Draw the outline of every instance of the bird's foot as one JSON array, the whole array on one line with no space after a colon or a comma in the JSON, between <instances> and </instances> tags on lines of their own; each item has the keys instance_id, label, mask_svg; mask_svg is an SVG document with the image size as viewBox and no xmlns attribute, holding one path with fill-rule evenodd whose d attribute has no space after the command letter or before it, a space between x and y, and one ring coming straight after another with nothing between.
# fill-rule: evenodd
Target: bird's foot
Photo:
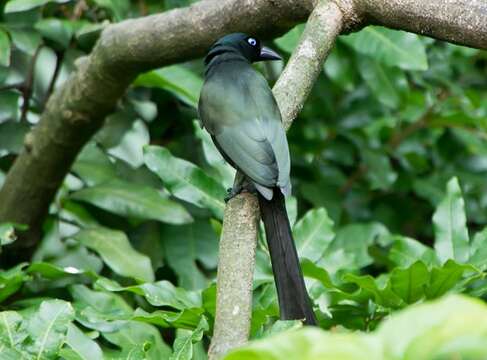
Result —
<instances>
[{"instance_id":1,"label":"bird's foot","mask_svg":"<svg viewBox=\"0 0 487 360\"><path fill-rule=\"evenodd\" d=\"M238 195L245 192L253 194L257 194L257 191L253 185L254 184L249 183L245 183L238 186L236 186L227 189L227 195L224 199L225 203L226 203Z\"/></svg>"}]
</instances>

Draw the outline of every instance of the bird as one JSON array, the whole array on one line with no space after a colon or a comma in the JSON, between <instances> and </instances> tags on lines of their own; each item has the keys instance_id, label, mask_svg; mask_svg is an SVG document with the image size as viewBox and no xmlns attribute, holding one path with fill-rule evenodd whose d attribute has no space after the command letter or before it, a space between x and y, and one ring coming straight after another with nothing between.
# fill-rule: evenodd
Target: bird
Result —
<instances>
[{"instance_id":1,"label":"bird","mask_svg":"<svg viewBox=\"0 0 487 360\"><path fill-rule=\"evenodd\" d=\"M242 33L233 33L221 37L212 45L205 58L205 76L199 99L198 110L200 123L209 133L216 147L228 163L237 170L236 182L230 192L230 198L244 190L256 192L266 235L277 292L281 320L303 320L306 325L316 325L317 322L305 284L285 205L285 197L291 194L290 167L290 153L279 107L267 82L263 75L254 69L252 63L269 60L281 60L279 54L268 47L262 45L258 38Z\"/></svg>"}]
</instances>

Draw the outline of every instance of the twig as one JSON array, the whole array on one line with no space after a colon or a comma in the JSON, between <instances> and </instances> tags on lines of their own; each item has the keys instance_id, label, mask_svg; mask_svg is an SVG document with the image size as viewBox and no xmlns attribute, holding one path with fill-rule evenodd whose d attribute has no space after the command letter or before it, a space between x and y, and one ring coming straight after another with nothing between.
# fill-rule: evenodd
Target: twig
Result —
<instances>
[{"instance_id":1,"label":"twig","mask_svg":"<svg viewBox=\"0 0 487 360\"><path fill-rule=\"evenodd\" d=\"M248 339L250 330L252 295L252 281L255 262L255 251L258 227L250 224L257 224L259 211L255 195L241 194L228 202L225 211L222 235L220 243L217 282L217 302L214 331L209 353L209 360L219 359L232 349L245 343ZM274 87L273 92L279 105L285 126L289 127L298 114L321 70L323 62L330 51L346 20L335 2L320 1L310 15L304 32L286 67ZM239 261L243 257L246 261Z\"/></svg>"},{"instance_id":2,"label":"twig","mask_svg":"<svg viewBox=\"0 0 487 360\"><path fill-rule=\"evenodd\" d=\"M20 120L21 122L25 122L27 118L27 114L29 109L29 105L32 94L35 68L36 61L41 49L42 49L42 45L39 45L36 50L31 60L27 74L27 76L24 82L22 89L23 101L21 109L21 113Z\"/></svg>"},{"instance_id":3,"label":"twig","mask_svg":"<svg viewBox=\"0 0 487 360\"><path fill-rule=\"evenodd\" d=\"M56 60L55 69L53 74L48 88L44 97L43 106L44 109L46 105L48 100L54 89L61 67L64 57L64 53L65 52L61 51L60 52L56 52Z\"/></svg>"}]
</instances>

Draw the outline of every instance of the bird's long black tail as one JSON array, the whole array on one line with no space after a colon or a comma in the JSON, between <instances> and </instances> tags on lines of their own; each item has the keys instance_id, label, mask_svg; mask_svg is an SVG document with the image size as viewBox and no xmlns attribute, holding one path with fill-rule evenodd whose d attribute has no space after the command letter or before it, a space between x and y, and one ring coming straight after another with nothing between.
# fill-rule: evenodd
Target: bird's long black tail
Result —
<instances>
[{"instance_id":1,"label":"bird's long black tail","mask_svg":"<svg viewBox=\"0 0 487 360\"><path fill-rule=\"evenodd\" d=\"M306 289L303 276L294 242L286 209L284 197L280 190L275 188L272 200L266 200L259 192L258 196L262 219L264 223L267 241L270 253L275 282L276 283L280 312L280 318L284 320L305 319L305 323L309 325L316 325L317 322L312 307L311 302Z\"/></svg>"}]
</instances>

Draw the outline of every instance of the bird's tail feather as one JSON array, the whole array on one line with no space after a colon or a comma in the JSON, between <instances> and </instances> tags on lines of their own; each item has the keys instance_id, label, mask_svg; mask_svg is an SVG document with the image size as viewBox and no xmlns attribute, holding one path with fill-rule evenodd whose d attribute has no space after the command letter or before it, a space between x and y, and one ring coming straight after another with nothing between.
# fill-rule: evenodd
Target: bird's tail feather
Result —
<instances>
[{"instance_id":1,"label":"bird's tail feather","mask_svg":"<svg viewBox=\"0 0 487 360\"><path fill-rule=\"evenodd\" d=\"M279 188L275 188L272 199L268 200L259 193L258 196L261 213L265 228L267 241L270 253L272 265L277 291L280 310L280 317L284 320L305 319L305 323L309 325L315 325L317 323L305 285L303 277L286 210L284 197Z\"/></svg>"}]
</instances>

